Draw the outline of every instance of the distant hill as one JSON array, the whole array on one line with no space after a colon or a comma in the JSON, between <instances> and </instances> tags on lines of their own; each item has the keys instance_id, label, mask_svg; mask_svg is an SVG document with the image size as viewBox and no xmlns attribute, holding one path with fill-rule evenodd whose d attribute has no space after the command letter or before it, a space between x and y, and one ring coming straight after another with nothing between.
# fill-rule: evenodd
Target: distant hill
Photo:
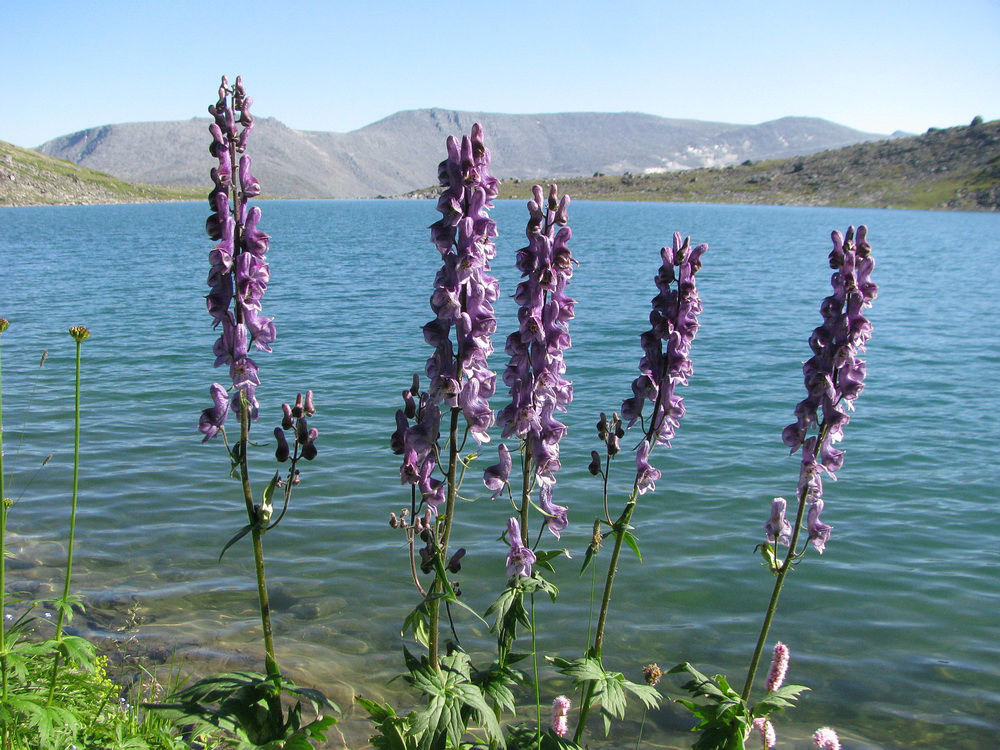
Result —
<instances>
[{"instance_id":1,"label":"distant hill","mask_svg":"<svg viewBox=\"0 0 1000 750\"><path fill-rule=\"evenodd\" d=\"M560 191L577 199L732 203L936 209L1000 210L1000 120L968 126L932 130L922 135L850 146L804 157L743 163L735 166L659 174L629 174L559 179ZM531 181L508 180L501 187L500 198L528 199ZM437 187L411 192L407 197L427 198L436 194Z\"/></svg>"},{"instance_id":2,"label":"distant hill","mask_svg":"<svg viewBox=\"0 0 1000 750\"><path fill-rule=\"evenodd\" d=\"M59 204L131 203L160 201L202 199L206 197L205 191L199 189L131 184L103 173L0 141L0 206Z\"/></svg>"},{"instance_id":3,"label":"distant hill","mask_svg":"<svg viewBox=\"0 0 1000 750\"><path fill-rule=\"evenodd\" d=\"M298 131L272 118L258 118L249 150L265 194L274 197L370 197L400 194L429 184L443 155L446 136L468 133L474 121L483 123L497 175L524 179L589 175L595 173L652 172L736 164L743 161L803 155L887 136L865 133L817 118L789 117L757 125L747 125L671 119L636 113L577 113L517 115L427 109L400 112L350 133ZM38 151L129 180L152 184L208 185L208 118L183 121L105 125L58 138L39 146Z\"/></svg>"}]
</instances>

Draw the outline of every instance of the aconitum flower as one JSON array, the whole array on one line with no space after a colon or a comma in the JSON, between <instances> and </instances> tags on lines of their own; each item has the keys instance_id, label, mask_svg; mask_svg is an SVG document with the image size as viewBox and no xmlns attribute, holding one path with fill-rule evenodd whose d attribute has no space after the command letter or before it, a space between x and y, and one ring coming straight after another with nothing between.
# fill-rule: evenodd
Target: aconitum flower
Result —
<instances>
[{"instance_id":1,"label":"aconitum flower","mask_svg":"<svg viewBox=\"0 0 1000 750\"><path fill-rule=\"evenodd\" d=\"M484 472L484 485L493 492L492 499L496 499L509 484L509 476L512 466L512 461L510 451L505 444L501 443L498 446L498 451L499 463L486 468Z\"/></svg>"},{"instance_id":2,"label":"aconitum flower","mask_svg":"<svg viewBox=\"0 0 1000 750\"><path fill-rule=\"evenodd\" d=\"M783 642L778 642L775 646L773 652L773 657L765 685L767 691L772 692L778 690L783 685L787 672L790 656L788 647Z\"/></svg>"},{"instance_id":3,"label":"aconitum flower","mask_svg":"<svg viewBox=\"0 0 1000 750\"><path fill-rule=\"evenodd\" d=\"M247 97L240 76L233 87L223 76L218 102L208 108L214 119L209 129L212 137L210 152L219 162L210 172L214 186L209 195L209 204L213 212L206 222L207 233L217 243L209 255L211 269L208 277L209 293L206 298L208 313L222 330L213 348L216 357L215 366L229 365L233 384L232 407L239 410L245 398L252 416L256 420L258 408L255 392L260 383L257 364L249 356L250 345L268 353L276 335L273 319L262 315L261 300L271 277L265 256L269 246L269 237L258 228L261 213L258 207L248 207L248 199L260 195L260 185L251 173L251 159L244 153L253 122L250 107L253 99Z\"/></svg>"},{"instance_id":4,"label":"aconitum flower","mask_svg":"<svg viewBox=\"0 0 1000 750\"><path fill-rule=\"evenodd\" d=\"M559 696L553 700L551 715L551 726L554 733L559 737L564 737L568 732L568 714L571 707L571 700L565 696Z\"/></svg>"},{"instance_id":5,"label":"aconitum flower","mask_svg":"<svg viewBox=\"0 0 1000 750\"><path fill-rule=\"evenodd\" d=\"M536 555L531 549L523 544L521 534L520 523L516 517L512 517L508 520L507 527L508 541L510 548L506 562L508 577L530 577L532 566L536 561Z\"/></svg>"},{"instance_id":6,"label":"aconitum flower","mask_svg":"<svg viewBox=\"0 0 1000 750\"><path fill-rule=\"evenodd\" d=\"M762 750L768 750L776 746L776 735L772 724L767 718L761 717L753 719L753 727L759 734Z\"/></svg>"},{"instance_id":7,"label":"aconitum flower","mask_svg":"<svg viewBox=\"0 0 1000 750\"><path fill-rule=\"evenodd\" d=\"M822 301L820 310L824 323L814 330L808 341L814 355L802 366L807 396L794 409L796 420L782 431L782 439L793 453L801 447L802 459L798 491L800 500L813 505L821 501L823 490L823 474L836 479L835 473L843 466L844 453L833 446L843 439L844 428L850 421L849 411L854 410L854 402L863 389L867 365L859 358L872 334L872 325L861 313L877 298L878 287L870 278L875 265L867 238L867 227L861 225L855 237L854 227L850 227L845 236L835 230L832 234L833 248L828 259L834 272L831 278L833 293ZM810 539L821 552L830 536L830 526L818 522L819 511L810 509ZM818 434L807 437L807 433L815 425Z\"/></svg>"},{"instance_id":8,"label":"aconitum flower","mask_svg":"<svg viewBox=\"0 0 1000 750\"><path fill-rule=\"evenodd\" d=\"M825 502L821 499L817 499L810 507L808 513L808 541L811 542L820 554L824 553L826 543L829 539L833 527L822 522L819 517Z\"/></svg>"},{"instance_id":9,"label":"aconitum flower","mask_svg":"<svg viewBox=\"0 0 1000 750\"><path fill-rule=\"evenodd\" d=\"M513 296L518 305L518 329L508 336L505 349L510 358L502 378L511 396L511 402L496 415L504 437L517 436L526 455L531 460L535 486L547 488L549 506L562 509L554 517L546 509L548 529L557 536L565 526L566 508L551 505L551 496L556 472L561 468L559 442L568 430L555 416L555 411L565 411L573 396L573 385L565 378L566 366L563 353L570 347L569 322L574 316L575 301L566 294L575 263L568 245L573 233L567 225L570 197L559 198L557 185L552 184L546 201L541 186L533 185L526 231L528 246L517 251L516 265L523 277Z\"/></svg>"},{"instance_id":10,"label":"aconitum flower","mask_svg":"<svg viewBox=\"0 0 1000 750\"><path fill-rule=\"evenodd\" d=\"M214 406L204 410L201 415L199 423L199 431L206 435L201 442L206 442L214 437L223 427L229 412L229 399L226 389L218 383L213 383L210 389L210 393L214 402Z\"/></svg>"},{"instance_id":11,"label":"aconitum flower","mask_svg":"<svg viewBox=\"0 0 1000 750\"><path fill-rule=\"evenodd\" d=\"M840 750L841 747L839 739L835 731L827 726L816 730L812 738L815 746L821 750Z\"/></svg>"},{"instance_id":12,"label":"aconitum flower","mask_svg":"<svg viewBox=\"0 0 1000 750\"><path fill-rule=\"evenodd\" d=\"M772 543L780 542L780 543L788 546L792 529L790 522L784 517L787 509L787 501L783 498L775 498L772 502L770 519L765 525L765 530L768 541Z\"/></svg>"}]
</instances>

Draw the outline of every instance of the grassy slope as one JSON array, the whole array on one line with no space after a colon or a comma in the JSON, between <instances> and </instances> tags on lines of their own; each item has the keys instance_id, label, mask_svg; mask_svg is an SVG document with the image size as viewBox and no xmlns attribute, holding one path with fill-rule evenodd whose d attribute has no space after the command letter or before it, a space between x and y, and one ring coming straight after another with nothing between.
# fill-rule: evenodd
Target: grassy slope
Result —
<instances>
[{"instance_id":1,"label":"grassy slope","mask_svg":"<svg viewBox=\"0 0 1000 750\"><path fill-rule=\"evenodd\" d=\"M153 186L128 183L101 172L89 169L0 141L0 206L13 206L59 204L102 204L204 199L208 192L199 188Z\"/></svg>"},{"instance_id":2,"label":"grassy slope","mask_svg":"<svg viewBox=\"0 0 1000 750\"><path fill-rule=\"evenodd\" d=\"M840 206L861 206L927 209L1000 210L1000 120L973 126L934 130L920 136L860 144L804 157L748 163L738 166L657 174L631 174L558 180L561 191L578 199ZM501 187L500 198L528 199L531 181L507 180ZM433 194L426 190L413 194L428 197Z\"/></svg>"}]
</instances>

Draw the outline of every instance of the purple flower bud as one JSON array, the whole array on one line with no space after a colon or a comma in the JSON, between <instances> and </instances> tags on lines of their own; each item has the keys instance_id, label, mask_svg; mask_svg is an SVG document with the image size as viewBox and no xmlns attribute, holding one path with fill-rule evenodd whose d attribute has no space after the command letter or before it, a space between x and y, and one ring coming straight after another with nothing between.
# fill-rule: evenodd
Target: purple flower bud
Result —
<instances>
[{"instance_id":1,"label":"purple flower bud","mask_svg":"<svg viewBox=\"0 0 1000 750\"><path fill-rule=\"evenodd\" d=\"M274 434L276 441L275 457L278 462L282 463L288 460L290 455L289 446L284 432L279 426L274 429Z\"/></svg>"},{"instance_id":2,"label":"purple flower bud","mask_svg":"<svg viewBox=\"0 0 1000 750\"><path fill-rule=\"evenodd\" d=\"M448 571L456 575L461 569L461 560L466 554L465 548L459 548L451 557L448 562L447 567Z\"/></svg>"},{"instance_id":3,"label":"purple flower bud","mask_svg":"<svg viewBox=\"0 0 1000 750\"><path fill-rule=\"evenodd\" d=\"M304 410L303 397L300 392L297 396L296 400L291 412L293 417L300 418L304 416Z\"/></svg>"},{"instance_id":4,"label":"purple flower bud","mask_svg":"<svg viewBox=\"0 0 1000 750\"><path fill-rule=\"evenodd\" d=\"M312 390L307 390L304 403L304 412L305 416L310 417L315 414L314 399Z\"/></svg>"},{"instance_id":5,"label":"purple flower bud","mask_svg":"<svg viewBox=\"0 0 1000 750\"><path fill-rule=\"evenodd\" d=\"M281 407L283 412L283 418L281 423L281 427L286 430L292 429L294 423L290 405L286 403L282 403Z\"/></svg>"},{"instance_id":6,"label":"purple flower bud","mask_svg":"<svg viewBox=\"0 0 1000 750\"><path fill-rule=\"evenodd\" d=\"M601 458L597 451L595 450L590 453L592 459L588 467L588 471L595 476L601 474L601 467L602 463Z\"/></svg>"},{"instance_id":7,"label":"purple flower bud","mask_svg":"<svg viewBox=\"0 0 1000 750\"><path fill-rule=\"evenodd\" d=\"M783 498L778 497L772 501L771 514L769 521L765 524L765 530L768 541L772 543L779 542L785 545L789 544L792 529L790 524L785 517L785 513L787 508L787 501Z\"/></svg>"}]
</instances>

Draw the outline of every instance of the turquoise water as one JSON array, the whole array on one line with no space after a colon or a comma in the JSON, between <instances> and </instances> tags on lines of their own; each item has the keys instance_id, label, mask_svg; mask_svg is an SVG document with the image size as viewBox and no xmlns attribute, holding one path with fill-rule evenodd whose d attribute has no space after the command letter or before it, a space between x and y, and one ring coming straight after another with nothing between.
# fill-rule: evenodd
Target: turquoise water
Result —
<instances>
[{"instance_id":1,"label":"turquoise water","mask_svg":"<svg viewBox=\"0 0 1000 750\"><path fill-rule=\"evenodd\" d=\"M588 627L591 578L576 575L599 499L599 486L586 470L598 412L618 409L634 378L660 249L676 229L711 245L698 281L705 308L692 354L696 374L684 394L688 411L672 450L653 455L665 478L641 501L634 520L645 560L625 559L616 587L605 652L607 663L637 680L641 664L686 661L742 679L772 583L755 552L772 496L793 494L799 463L781 445L780 433L803 394L800 369L828 282L829 231L868 223L881 293L873 308L867 384L846 434L847 458L838 483L827 483L825 520L836 528L823 558L810 554L789 579L772 633L793 651L790 680L814 688L798 709L777 720L779 739L788 748L822 724L838 728L847 748L984 748L1000 734L1000 562L997 308L1000 219L997 215L873 210L579 202L571 209L572 247L580 265L570 289L578 302L567 366L575 388L556 501L572 507L563 543L577 556L555 576L561 598L539 608L541 651L571 658L582 650ZM70 481L73 344L65 329L83 323L94 333L85 346L79 561L81 593L122 608L136 601L147 618L138 636L210 665L260 666L250 551L239 545L217 563L219 549L246 518L220 444L200 445L196 425L211 383L227 375L212 368L214 335L203 303L211 243L202 232L207 205L165 205L0 209L0 314L13 322L3 339L5 446L16 505L10 518L25 580L37 585L63 553ZM320 457L307 468L287 520L266 538L280 659L298 678L323 685L342 700L353 689L367 696L388 697L398 688L384 684L401 669L400 620L416 601L399 537L385 521L407 501L388 442L399 394L430 353L421 336L437 257L425 228L438 217L429 201L264 202L262 227L273 236L266 312L276 317L279 337L273 355L261 354L261 441L280 418L279 403L310 387L316 394ZM469 550L462 577L465 600L482 611L504 584L503 503L462 505L454 540ZM517 282L512 255L523 241L524 204L502 201L493 212L501 231L495 269L507 295ZM647 720L643 742L651 747L689 747L688 718L669 704ZM486 653L490 638L476 622L459 622L467 650ZM359 746L368 728L356 713L343 725L351 747ZM626 746L638 727L634 721L615 731L607 747ZM502 338L514 324L513 302L498 304ZM567 689L549 673L543 696ZM273 469L262 449L258 483ZM504 368L501 337L493 368Z\"/></svg>"}]
</instances>

